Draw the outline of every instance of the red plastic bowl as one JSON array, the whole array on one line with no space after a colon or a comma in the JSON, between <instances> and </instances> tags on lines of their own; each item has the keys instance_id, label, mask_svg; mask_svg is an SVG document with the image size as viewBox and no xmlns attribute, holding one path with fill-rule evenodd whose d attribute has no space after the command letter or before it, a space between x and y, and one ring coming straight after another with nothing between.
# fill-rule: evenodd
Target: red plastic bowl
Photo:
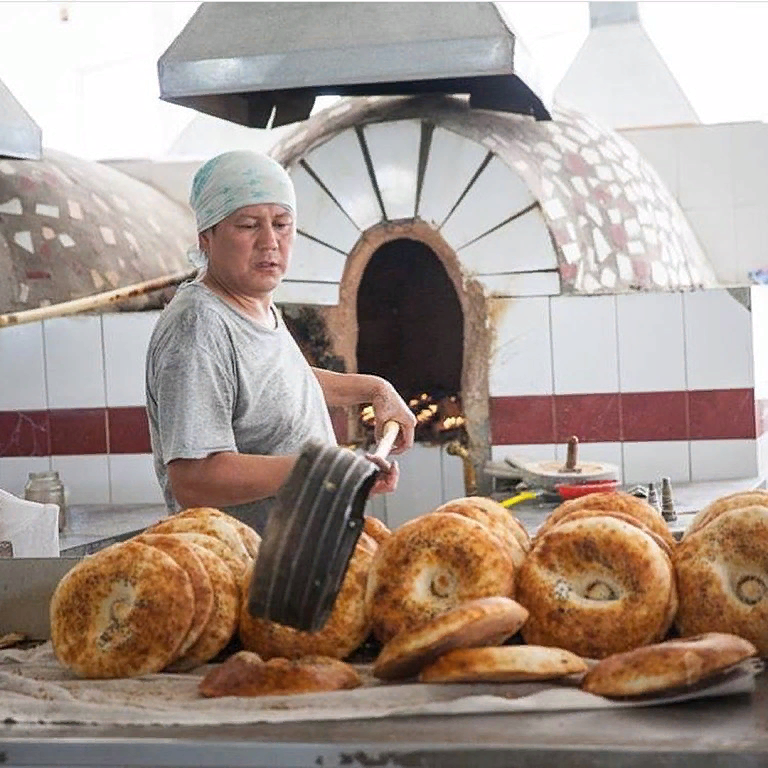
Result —
<instances>
[{"instance_id":1,"label":"red plastic bowl","mask_svg":"<svg viewBox=\"0 0 768 768\"><path fill-rule=\"evenodd\" d=\"M618 480L605 480L590 483L580 484L559 484L555 487L562 500L567 500L581 497L593 493L615 491L618 487Z\"/></svg>"}]
</instances>

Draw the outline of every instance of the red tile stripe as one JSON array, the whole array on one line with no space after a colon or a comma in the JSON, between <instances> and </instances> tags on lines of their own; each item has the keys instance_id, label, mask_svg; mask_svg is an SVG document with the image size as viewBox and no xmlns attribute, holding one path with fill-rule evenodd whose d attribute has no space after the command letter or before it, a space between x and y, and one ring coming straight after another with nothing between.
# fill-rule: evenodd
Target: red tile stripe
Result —
<instances>
[{"instance_id":1,"label":"red tile stripe","mask_svg":"<svg viewBox=\"0 0 768 768\"><path fill-rule=\"evenodd\" d=\"M563 443L573 434L582 442L640 442L669 440L754 439L768 431L768 400L755 400L753 389L727 389L660 392L492 397L489 404L491 438L494 445ZM0 457L19 457L151 453L146 411L143 406L129 407L8 411L0 411ZM333 410L333 421L339 442L346 442L346 424L342 412Z\"/></svg>"},{"instance_id":2,"label":"red tile stripe","mask_svg":"<svg viewBox=\"0 0 768 768\"><path fill-rule=\"evenodd\" d=\"M755 401L753 389L727 389L632 393L608 393L571 395L493 397L490 404L492 441L494 445L563 443L574 434L583 442L632 442L719 439L754 439L768 430L768 401Z\"/></svg>"}]
</instances>

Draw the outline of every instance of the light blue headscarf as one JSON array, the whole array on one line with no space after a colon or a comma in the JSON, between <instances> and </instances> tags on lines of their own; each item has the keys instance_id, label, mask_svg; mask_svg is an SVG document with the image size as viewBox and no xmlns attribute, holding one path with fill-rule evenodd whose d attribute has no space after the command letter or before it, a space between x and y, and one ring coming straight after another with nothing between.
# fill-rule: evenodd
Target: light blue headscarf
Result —
<instances>
[{"instance_id":1,"label":"light blue headscarf","mask_svg":"<svg viewBox=\"0 0 768 768\"><path fill-rule=\"evenodd\" d=\"M206 230L244 206L267 203L280 205L295 215L296 211L295 191L291 178L281 165L266 155L246 150L238 150L221 154L207 161L195 174L189 198L189 202L195 214L198 233ZM189 250L188 255L195 266L202 266L206 257L195 247Z\"/></svg>"}]
</instances>

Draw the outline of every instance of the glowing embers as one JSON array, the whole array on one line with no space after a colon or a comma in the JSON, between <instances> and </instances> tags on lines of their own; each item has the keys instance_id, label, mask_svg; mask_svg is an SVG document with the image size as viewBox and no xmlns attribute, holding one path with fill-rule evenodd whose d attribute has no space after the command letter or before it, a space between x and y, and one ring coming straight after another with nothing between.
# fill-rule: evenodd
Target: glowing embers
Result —
<instances>
[{"instance_id":1,"label":"glowing embers","mask_svg":"<svg viewBox=\"0 0 768 768\"><path fill-rule=\"evenodd\" d=\"M458 395L450 395L439 397L422 392L418 395L408 398L407 402L417 420L415 435L415 441L429 443L444 443L455 439L464 435L466 419L463 413L460 399ZM375 412L372 405L366 405L360 411L360 421L364 428L372 435L374 424Z\"/></svg>"}]
</instances>

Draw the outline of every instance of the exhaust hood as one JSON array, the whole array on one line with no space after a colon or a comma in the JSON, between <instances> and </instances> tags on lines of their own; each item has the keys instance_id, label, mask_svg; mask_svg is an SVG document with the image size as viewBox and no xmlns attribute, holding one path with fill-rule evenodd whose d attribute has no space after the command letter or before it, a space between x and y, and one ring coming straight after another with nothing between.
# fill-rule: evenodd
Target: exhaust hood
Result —
<instances>
[{"instance_id":1,"label":"exhaust hood","mask_svg":"<svg viewBox=\"0 0 768 768\"><path fill-rule=\"evenodd\" d=\"M5 157L19 159L40 159L42 155L42 133L39 127L26 112L2 81L0 81L0 157Z\"/></svg>"},{"instance_id":2,"label":"exhaust hood","mask_svg":"<svg viewBox=\"0 0 768 768\"><path fill-rule=\"evenodd\" d=\"M182 31L157 62L161 99L250 127L273 127L307 119L317 95L359 96L440 93L469 95L470 107L521 113L545 120L550 119L549 111L532 87L530 73L520 71L529 58L493 3L467 2L203 2Z\"/></svg>"}]
</instances>

